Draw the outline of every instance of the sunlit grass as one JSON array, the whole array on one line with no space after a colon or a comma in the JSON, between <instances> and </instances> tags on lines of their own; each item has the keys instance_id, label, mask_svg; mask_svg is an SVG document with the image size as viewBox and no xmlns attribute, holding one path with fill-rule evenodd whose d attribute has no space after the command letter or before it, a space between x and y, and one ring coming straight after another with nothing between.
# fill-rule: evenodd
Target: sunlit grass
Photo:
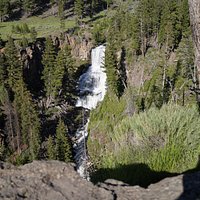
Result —
<instances>
[{"instance_id":1,"label":"sunlit grass","mask_svg":"<svg viewBox=\"0 0 200 200\"><path fill-rule=\"evenodd\" d=\"M98 120L94 115L95 111L91 118L91 124L99 125L96 129L91 132L91 138L97 138L89 141L89 151L92 161L97 168L98 169L107 169L114 170L120 168L120 166L134 166L140 163L149 168L147 169L158 172L181 173L196 167L200 153L200 118L197 106L185 107L173 104L164 105L161 109L153 108L142 113L136 114L130 117L121 118L116 121L112 121L112 117L119 108L117 108L118 102L113 102L110 98L110 105L106 105L109 112L99 110ZM126 171L127 174L133 174L131 167L128 167L130 171ZM122 117L124 106L118 114L118 115ZM123 178L121 174L116 174L116 177ZM108 123L112 124L112 128L109 128ZM109 178L109 170L107 170L107 175ZM103 139L99 139L100 135Z\"/></svg>"},{"instance_id":2,"label":"sunlit grass","mask_svg":"<svg viewBox=\"0 0 200 200\"><path fill-rule=\"evenodd\" d=\"M37 37L43 37L51 35L56 35L62 32L60 18L56 16L51 16L43 18L40 16L35 16L24 19L21 19L16 21L6 22L0 22L0 35L2 39L7 40L8 36L12 36L13 38L18 39L22 38L23 36L22 34L16 34L12 33L12 26L17 26L17 25L21 26L24 22L25 23L29 26L29 28L35 27L35 28L37 32ZM93 26L93 24L97 22L97 24L99 20L103 20L107 15L107 11L102 11L94 15L92 19L88 16L82 19L82 22L91 26ZM65 19L64 21L65 23L65 27L64 31L69 30L67 29L73 28L77 26L77 23L76 16L73 16L73 17ZM30 34L23 35L29 39L30 35ZM109 15L114 12L115 11L109 11Z\"/></svg>"},{"instance_id":3,"label":"sunlit grass","mask_svg":"<svg viewBox=\"0 0 200 200\"><path fill-rule=\"evenodd\" d=\"M0 34L2 38L3 39L7 39L8 36L12 36L13 38L18 39L22 37L24 35L20 34L13 34L12 31L12 26L21 25L24 23L25 23L30 27L28 28L35 27L36 30L38 34L38 37L42 37L50 35L58 34L62 31L61 26L60 19L57 17L51 16L49 17L44 18L38 17L32 17L18 21L6 22L1 22L0 25ZM65 22L65 30L75 27L76 25L75 19L66 19ZM26 37L29 37L29 34L25 34Z\"/></svg>"},{"instance_id":4,"label":"sunlit grass","mask_svg":"<svg viewBox=\"0 0 200 200\"><path fill-rule=\"evenodd\" d=\"M156 171L180 172L195 167L198 156L200 152L199 144L200 142L200 119L198 111L196 107L183 107L176 105L165 105L160 110L153 108L143 113L137 114L132 117L128 117L124 119L119 123L116 126L112 133L113 141L116 147L116 151L115 155L118 163L125 164L125 159L120 160L120 154L124 154L124 150L128 153L129 161L142 162L146 163L151 168ZM132 155L132 159L130 156L131 151L136 153ZM137 154L141 154L138 159ZM127 157L123 155L122 158ZM136 156L136 159L133 157Z\"/></svg>"}]
</instances>

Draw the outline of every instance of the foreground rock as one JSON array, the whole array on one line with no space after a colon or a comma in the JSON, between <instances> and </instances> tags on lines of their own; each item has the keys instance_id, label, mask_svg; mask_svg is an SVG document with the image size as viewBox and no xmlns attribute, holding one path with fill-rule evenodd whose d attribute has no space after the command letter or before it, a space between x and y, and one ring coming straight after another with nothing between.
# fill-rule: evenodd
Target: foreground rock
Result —
<instances>
[{"instance_id":1,"label":"foreground rock","mask_svg":"<svg viewBox=\"0 0 200 200\"><path fill-rule=\"evenodd\" d=\"M62 162L54 161L34 161L33 163L22 166L18 168L4 169L0 169L0 199L14 199L21 200L19 199L44 200L63 200L68 199L72 200L91 199L113 199L111 192L107 191L104 189L93 186L92 183L86 181L79 177L80 176L76 173L72 164L66 164Z\"/></svg>"},{"instance_id":2,"label":"foreground rock","mask_svg":"<svg viewBox=\"0 0 200 200\"><path fill-rule=\"evenodd\" d=\"M17 168L11 165L3 163L0 163L0 199L6 200L11 199L22 200L20 199L43 200L63 200L67 199L80 200L84 200L103 199L107 200L111 199L115 200L117 199L121 200L126 199L135 200L150 200L148 199L171 200L175 199L184 200L189 200L200 199L200 171L194 174L182 175L171 178L167 178L155 184L150 185L147 189L142 188L138 186L128 186L127 184L114 180L108 180L95 186L91 183L79 177L79 175L75 172L73 164L68 164L57 161L34 161L34 162Z\"/></svg>"}]
</instances>

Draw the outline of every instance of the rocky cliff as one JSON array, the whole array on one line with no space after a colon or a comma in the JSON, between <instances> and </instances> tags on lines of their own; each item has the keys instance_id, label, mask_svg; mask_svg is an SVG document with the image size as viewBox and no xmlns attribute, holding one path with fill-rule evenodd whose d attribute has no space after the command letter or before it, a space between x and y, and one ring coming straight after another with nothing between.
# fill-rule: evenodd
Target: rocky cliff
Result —
<instances>
[{"instance_id":1,"label":"rocky cliff","mask_svg":"<svg viewBox=\"0 0 200 200\"><path fill-rule=\"evenodd\" d=\"M147 189L142 188L138 186L130 186L122 182L114 180L108 180L95 186L92 183L82 179L79 176L74 169L74 165L56 161L36 161L19 167L15 167L6 163L0 163L0 199L7 200L15 199L18 200L24 199L39 200L63 200L67 199L74 200L96 200L100 199L113 200L130 200L147 200L151 199L168 200L189 200L200 199L200 172L176 176L177 177L167 178L155 184L150 185Z\"/></svg>"}]
</instances>

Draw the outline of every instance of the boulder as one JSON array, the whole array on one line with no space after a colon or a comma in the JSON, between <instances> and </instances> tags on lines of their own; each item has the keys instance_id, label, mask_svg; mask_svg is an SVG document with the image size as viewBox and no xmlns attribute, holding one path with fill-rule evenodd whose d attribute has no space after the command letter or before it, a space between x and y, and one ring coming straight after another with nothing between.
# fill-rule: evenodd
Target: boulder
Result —
<instances>
[{"instance_id":1,"label":"boulder","mask_svg":"<svg viewBox=\"0 0 200 200\"><path fill-rule=\"evenodd\" d=\"M71 163L67 164L59 161L32 161L34 162L18 167L12 166L11 164L0 162L0 199L5 200L19 200L23 199L38 200L102 200L155 200L196 200L200 199L200 172L190 173L164 179L157 183L151 185L147 188L143 188L138 186L129 186L129 185L119 181L110 179L96 185L94 185L90 182L81 178L75 170L75 166Z\"/></svg>"}]
</instances>

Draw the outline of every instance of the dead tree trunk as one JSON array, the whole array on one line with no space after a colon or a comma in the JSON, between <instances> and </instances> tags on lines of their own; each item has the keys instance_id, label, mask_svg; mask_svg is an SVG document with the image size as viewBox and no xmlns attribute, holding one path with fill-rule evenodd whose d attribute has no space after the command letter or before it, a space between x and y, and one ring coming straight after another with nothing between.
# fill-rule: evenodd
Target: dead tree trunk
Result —
<instances>
[{"instance_id":1,"label":"dead tree trunk","mask_svg":"<svg viewBox=\"0 0 200 200\"><path fill-rule=\"evenodd\" d=\"M197 79L195 84L198 91L199 94L200 85L200 0L188 0L189 4L190 20L192 31L194 44L195 54L195 68L197 69L196 72L197 72L196 77ZM200 101L200 100L198 97L199 103ZM200 94L198 95L199 96Z\"/></svg>"}]
</instances>

